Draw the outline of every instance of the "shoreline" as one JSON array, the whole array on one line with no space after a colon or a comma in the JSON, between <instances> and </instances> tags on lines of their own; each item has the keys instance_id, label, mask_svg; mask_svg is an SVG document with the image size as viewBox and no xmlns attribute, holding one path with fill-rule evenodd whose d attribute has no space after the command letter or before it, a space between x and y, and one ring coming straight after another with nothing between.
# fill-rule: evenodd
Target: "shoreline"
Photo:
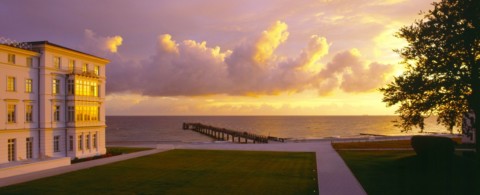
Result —
<instances>
[{"instance_id":1,"label":"shoreline","mask_svg":"<svg viewBox=\"0 0 480 195\"><path fill-rule=\"evenodd\" d=\"M421 133L423 134L400 135L384 135L362 134L357 136L333 137L311 138L285 138L285 142L280 142L272 141L266 144L275 144L298 143L305 143L328 142L334 143L339 142L357 142L380 141L409 140L413 135L430 135L443 136L452 138L456 138L461 137L461 134L455 134L433 133ZM234 143L227 141L220 141L212 139L209 141L171 140L143 141L141 140L134 140L130 141L126 140L122 141L107 141L106 144L107 147L136 147L157 148L157 145L180 145L191 144L195 145L208 144L220 144L249 145L254 143ZM200 133L199 136L203 136Z\"/></svg>"}]
</instances>

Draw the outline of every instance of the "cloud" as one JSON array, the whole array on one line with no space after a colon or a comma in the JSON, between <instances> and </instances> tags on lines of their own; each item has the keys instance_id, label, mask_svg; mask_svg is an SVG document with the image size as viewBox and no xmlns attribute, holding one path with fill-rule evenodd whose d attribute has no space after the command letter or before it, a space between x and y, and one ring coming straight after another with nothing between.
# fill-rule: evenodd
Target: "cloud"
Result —
<instances>
[{"instance_id":1,"label":"cloud","mask_svg":"<svg viewBox=\"0 0 480 195\"><path fill-rule=\"evenodd\" d=\"M160 36L159 36L158 40L159 42L159 46L158 44L159 49L163 50L164 52L171 53L178 53L178 50L176 42L171 39L172 38L171 35L167 34L165 34Z\"/></svg>"},{"instance_id":2,"label":"cloud","mask_svg":"<svg viewBox=\"0 0 480 195\"><path fill-rule=\"evenodd\" d=\"M271 58L274 52L278 47L281 44L287 40L289 34L287 31L288 26L285 22L278 21L268 29L269 30L264 31L255 45L256 50L253 57L255 61L259 64L266 64Z\"/></svg>"},{"instance_id":3,"label":"cloud","mask_svg":"<svg viewBox=\"0 0 480 195\"><path fill-rule=\"evenodd\" d=\"M368 63L362 60L360 52L356 49L352 49L347 51L341 52L335 55L331 62L328 63L325 69L320 72L319 77L320 82L319 85L320 90L318 91L322 94L329 94L338 87L340 89L346 92L365 92L377 89L384 84L394 70L394 65L382 64L376 62Z\"/></svg>"},{"instance_id":4,"label":"cloud","mask_svg":"<svg viewBox=\"0 0 480 195\"><path fill-rule=\"evenodd\" d=\"M85 44L86 50L100 50L104 52L106 52L117 53L118 49L118 47L122 45L123 39L122 37L117 35L118 36L108 37L110 36L104 37L100 37L96 35L93 31L89 29L85 29L84 32L85 38L87 41Z\"/></svg>"},{"instance_id":5,"label":"cloud","mask_svg":"<svg viewBox=\"0 0 480 195\"><path fill-rule=\"evenodd\" d=\"M117 52L117 48L121 45L123 40L121 36L116 36L112 37L108 37L107 36L106 45L107 48L110 52L115 53Z\"/></svg>"},{"instance_id":6,"label":"cloud","mask_svg":"<svg viewBox=\"0 0 480 195\"><path fill-rule=\"evenodd\" d=\"M392 70L391 66L378 63L368 63L363 61L358 50L354 49L338 53L326 65L319 62L329 53L330 45L325 37L313 35L301 51L293 57L279 55L276 50L288 41L288 24L278 21L252 39L242 42L231 50L222 49L218 46L208 46L206 41L199 42L192 40L177 41L169 34L158 35L155 54L143 60L126 60L119 54L110 52L107 56L112 62L107 68L107 74L109 81L107 88L108 93L119 93L126 92L149 96L193 96L222 94L243 96L274 95L282 93L297 93L306 90L316 90L322 95L331 93L337 90L354 93L369 91L377 88L385 82L385 78ZM98 37L89 29L86 33L87 43L92 43L105 52L104 44L112 37Z\"/></svg>"}]
</instances>

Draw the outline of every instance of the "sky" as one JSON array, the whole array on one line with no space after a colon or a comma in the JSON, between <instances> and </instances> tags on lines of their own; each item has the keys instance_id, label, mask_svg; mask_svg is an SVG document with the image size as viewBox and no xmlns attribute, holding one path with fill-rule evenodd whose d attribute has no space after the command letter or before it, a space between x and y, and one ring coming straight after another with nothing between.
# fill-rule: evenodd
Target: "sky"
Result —
<instances>
[{"instance_id":1,"label":"sky","mask_svg":"<svg viewBox=\"0 0 480 195\"><path fill-rule=\"evenodd\" d=\"M111 61L107 66L107 88L106 103L107 115L394 115L396 107L387 107L382 101L383 94L378 90L402 72L401 58L393 50L405 46L406 42L394 36L402 26L409 25L422 17L418 13L431 9L432 0L232 0L102 0L98 1L90 0L2 0L0 4L0 35L20 42L46 40L50 42L105 58Z\"/></svg>"}]
</instances>

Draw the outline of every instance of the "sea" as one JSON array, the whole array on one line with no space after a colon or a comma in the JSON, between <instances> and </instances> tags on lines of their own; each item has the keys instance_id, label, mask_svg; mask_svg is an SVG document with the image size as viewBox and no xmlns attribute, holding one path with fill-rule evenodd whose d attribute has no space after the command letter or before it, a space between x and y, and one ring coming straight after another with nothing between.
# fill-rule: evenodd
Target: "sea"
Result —
<instances>
[{"instance_id":1,"label":"sea","mask_svg":"<svg viewBox=\"0 0 480 195\"><path fill-rule=\"evenodd\" d=\"M394 126L393 121L399 118L396 116L106 116L106 122L107 126L106 131L107 138L106 139L107 143L128 142L158 143L173 142L212 142L211 138L190 130L182 130L182 125L184 122L191 123L201 123L223 128L269 136L298 140L307 139L338 138L347 138L371 135L409 135L420 134L419 129L415 129L406 133L402 133L400 129ZM426 124L424 132L430 133L441 134L449 133L444 126L437 125L435 117L426 118ZM458 129L453 131L458 134Z\"/></svg>"}]
</instances>

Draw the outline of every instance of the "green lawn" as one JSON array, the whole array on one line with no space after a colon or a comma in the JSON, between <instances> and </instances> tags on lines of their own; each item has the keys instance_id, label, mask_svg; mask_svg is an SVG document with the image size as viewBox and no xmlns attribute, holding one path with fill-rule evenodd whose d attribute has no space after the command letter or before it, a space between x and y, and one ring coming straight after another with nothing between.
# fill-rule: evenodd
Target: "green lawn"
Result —
<instances>
[{"instance_id":1,"label":"green lawn","mask_svg":"<svg viewBox=\"0 0 480 195\"><path fill-rule=\"evenodd\" d=\"M342 150L338 152L342 157L360 182L369 195L384 194L407 194L411 195L416 194L439 194L480 194L480 185L475 185L475 180L480 179L478 172L479 167L476 167L473 159L457 155L453 157L451 164L438 161L432 161L428 163L416 156L414 151L354 151Z\"/></svg>"},{"instance_id":2,"label":"green lawn","mask_svg":"<svg viewBox=\"0 0 480 195\"><path fill-rule=\"evenodd\" d=\"M223 151L188 150L173 150L165 152L79 171L17 185L0 188L0 194L318 194L316 171L315 153L271 152Z\"/></svg>"}]
</instances>

